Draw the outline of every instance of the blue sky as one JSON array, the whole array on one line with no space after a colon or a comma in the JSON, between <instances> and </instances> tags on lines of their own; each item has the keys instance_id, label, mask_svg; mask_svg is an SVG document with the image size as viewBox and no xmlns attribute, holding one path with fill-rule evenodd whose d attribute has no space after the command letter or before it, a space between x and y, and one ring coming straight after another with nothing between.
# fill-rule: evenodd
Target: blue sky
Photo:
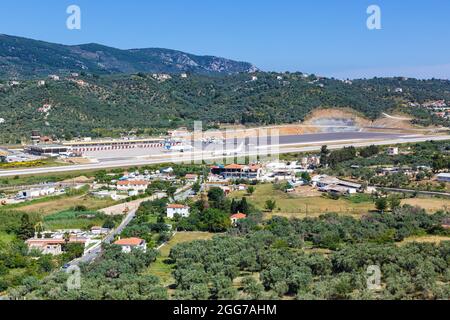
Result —
<instances>
[{"instance_id":1,"label":"blue sky","mask_svg":"<svg viewBox=\"0 0 450 320\"><path fill-rule=\"evenodd\" d=\"M445 0L225 0L40 0L17 0L0 2L0 33L15 35L65 44L75 44L95 42L120 48L164 47L199 54L209 54L250 62L267 71L300 71L345 78L400 75L404 76L450 78L450 18L450 1ZM79 5L82 11L82 30L68 30L66 26L66 8L72 4ZM368 30L366 26L367 15L366 10L370 4L380 5L382 13L382 30Z\"/></svg>"}]
</instances>

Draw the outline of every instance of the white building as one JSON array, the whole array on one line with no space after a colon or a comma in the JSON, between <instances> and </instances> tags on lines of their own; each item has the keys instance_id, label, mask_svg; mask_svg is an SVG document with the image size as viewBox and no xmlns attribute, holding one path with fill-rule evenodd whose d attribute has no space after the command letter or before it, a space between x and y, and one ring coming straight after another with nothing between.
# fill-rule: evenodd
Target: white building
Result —
<instances>
[{"instance_id":1,"label":"white building","mask_svg":"<svg viewBox=\"0 0 450 320\"><path fill-rule=\"evenodd\" d=\"M56 188L52 186L48 186L50 187L36 188L21 191L18 193L16 197L20 199L29 199L41 197L51 195L55 193L56 193Z\"/></svg>"},{"instance_id":2,"label":"white building","mask_svg":"<svg viewBox=\"0 0 450 320\"><path fill-rule=\"evenodd\" d=\"M389 156L394 156L399 154L399 148L397 147L389 147L387 151Z\"/></svg>"},{"instance_id":3,"label":"white building","mask_svg":"<svg viewBox=\"0 0 450 320\"><path fill-rule=\"evenodd\" d=\"M132 250L136 249L141 250L145 253L147 249L147 245L145 240L138 238L125 238L123 239L118 240L113 244L120 246L122 250L122 252L126 253L130 253Z\"/></svg>"},{"instance_id":4,"label":"white building","mask_svg":"<svg viewBox=\"0 0 450 320\"><path fill-rule=\"evenodd\" d=\"M238 221L242 220L247 218L246 214L241 213L237 213L237 214L232 215L230 218L232 225L235 226L237 225Z\"/></svg>"},{"instance_id":5,"label":"white building","mask_svg":"<svg viewBox=\"0 0 450 320\"><path fill-rule=\"evenodd\" d=\"M187 206L179 204L169 204L167 207L167 217L171 219L172 219L176 216L174 215L178 215L182 217L189 217L190 211L190 210L189 206Z\"/></svg>"},{"instance_id":6,"label":"white building","mask_svg":"<svg viewBox=\"0 0 450 320\"><path fill-rule=\"evenodd\" d=\"M33 238L26 241L29 251L33 250L37 250L43 254L48 254L56 256L63 253L62 246L68 243L72 244L73 243L77 243L81 244L86 248L87 239L74 236L71 236L69 240L53 238L49 239L41 238L42 239L37 238Z\"/></svg>"},{"instance_id":7,"label":"white building","mask_svg":"<svg viewBox=\"0 0 450 320\"><path fill-rule=\"evenodd\" d=\"M1 124L5 123L5 119L4 118L0 118L0 124Z\"/></svg>"},{"instance_id":8,"label":"white building","mask_svg":"<svg viewBox=\"0 0 450 320\"><path fill-rule=\"evenodd\" d=\"M59 81L60 79L61 78L57 75L49 75L49 77L48 75L49 79L56 81Z\"/></svg>"},{"instance_id":9,"label":"white building","mask_svg":"<svg viewBox=\"0 0 450 320\"><path fill-rule=\"evenodd\" d=\"M197 174L186 174L185 178L186 180L187 181L195 183L196 182L200 179L199 178Z\"/></svg>"},{"instance_id":10,"label":"white building","mask_svg":"<svg viewBox=\"0 0 450 320\"><path fill-rule=\"evenodd\" d=\"M110 229L101 227L99 226L95 226L91 228L91 233L95 235L104 235L109 233L110 231Z\"/></svg>"},{"instance_id":11,"label":"white building","mask_svg":"<svg viewBox=\"0 0 450 320\"><path fill-rule=\"evenodd\" d=\"M150 181L138 180L126 180L124 181L119 181L117 184L117 190L122 191L131 191L144 192L148 188L149 182Z\"/></svg>"},{"instance_id":12,"label":"white building","mask_svg":"<svg viewBox=\"0 0 450 320\"><path fill-rule=\"evenodd\" d=\"M46 82L47 81L41 80L38 81L38 86L41 87L41 86L45 86Z\"/></svg>"},{"instance_id":13,"label":"white building","mask_svg":"<svg viewBox=\"0 0 450 320\"><path fill-rule=\"evenodd\" d=\"M338 179L338 178L325 175L317 175L312 178L312 185L320 191L325 192L329 192L347 194L354 194L362 191L362 185L355 183L342 180Z\"/></svg>"},{"instance_id":14,"label":"white building","mask_svg":"<svg viewBox=\"0 0 450 320\"><path fill-rule=\"evenodd\" d=\"M112 198L110 199L117 201L115 200L120 200L121 198L122 197L118 196L116 191L101 190L101 191L92 192L92 195L99 198Z\"/></svg>"},{"instance_id":15,"label":"white building","mask_svg":"<svg viewBox=\"0 0 450 320\"><path fill-rule=\"evenodd\" d=\"M449 182L450 184L450 173L441 173L437 175L437 180L440 182Z\"/></svg>"}]
</instances>

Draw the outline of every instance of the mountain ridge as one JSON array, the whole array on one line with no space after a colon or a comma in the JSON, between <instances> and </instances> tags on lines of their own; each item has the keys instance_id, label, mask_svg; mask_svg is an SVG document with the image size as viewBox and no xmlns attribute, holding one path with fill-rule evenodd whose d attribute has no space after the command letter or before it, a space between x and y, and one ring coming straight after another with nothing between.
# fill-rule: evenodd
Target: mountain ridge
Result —
<instances>
[{"instance_id":1,"label":"mountain ridge","mask_svg":"<svg viewBox=\"0 0 450 320\"><path fill-rule=\"evenodd\" d=\"M37 78L54 73L86 72L94 74L123 74L160 72L165 73L222 74L250 73L260 71L257 67L250 63L209 55L197 55L173 49L157 48L146 48L120 49L96 43L91 43L75 45L66 45L20 37L0 34L0 79L16 79Z\"/></svg>"}]
</instances>

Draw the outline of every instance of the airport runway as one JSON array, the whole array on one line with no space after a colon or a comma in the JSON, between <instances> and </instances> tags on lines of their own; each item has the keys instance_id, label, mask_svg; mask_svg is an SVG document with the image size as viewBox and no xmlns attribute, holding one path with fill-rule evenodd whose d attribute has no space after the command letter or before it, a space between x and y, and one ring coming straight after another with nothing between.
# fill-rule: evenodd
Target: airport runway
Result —
<instances>
[{"instance_id":1,"label":"airport runway","mask_svg":"<svg viewBox=\"0 0 450 320\"><path fill-rule=\"evenodd\" d=\"M369 132L355 132L324 133L297 135L289 135L277 137L261 137L258 139L228 139L224 141L227 149L236 147L243 142L246 145L262 146L273 145L302 145L322 143L349 141L378 140L385 140L387 141L399 138L403 135L399 134L375 133ZM140 148L136 146L135 148L120 150L107 150L86 152L84 155L90 158L98 160L100 162L111 162L123 160L131 160L134 158L148 156L156 156L164 153L164 148ZM200 140L189 144L192 144L196 151L208 150L210 153L225 147L222 145L209 144L211 145L202 144Z\"/></svg>"},{"instance_id":2,"label":"airport runway","mask_svg":"<svg viewBox=\"0 0 450 320\"><path fill-rule=\"evenodd\" d=\"M349 146L362 147L372 145L381 145L379 146L398 144L423 142L432 140L437 141L441 141L450 140L450 135L431 136L369 133L350 133L332 133L283 137L275 153L280 154L299 152L319 151L323 144L327 144L330 149L338 149ZM12 170L4 170L0 171L0 177L4 177L28 175L43 174L102 169L139 166L167 163L186 163L192 161L207 161L213 163L236 157L236 155L225 156L220 154L214 155L209 151L204 153L196 151L195 152L177 153L161 153L144 157L128 158L120 159L122 158L108 159L111 161L100 161L96 163L56 167L48 167ZM249 156L255 156L259 155L258 150L248 150L244 153L239 155L240 157ZM123 151L128 153L128 150Z\"/></svg>"}]
</instances>

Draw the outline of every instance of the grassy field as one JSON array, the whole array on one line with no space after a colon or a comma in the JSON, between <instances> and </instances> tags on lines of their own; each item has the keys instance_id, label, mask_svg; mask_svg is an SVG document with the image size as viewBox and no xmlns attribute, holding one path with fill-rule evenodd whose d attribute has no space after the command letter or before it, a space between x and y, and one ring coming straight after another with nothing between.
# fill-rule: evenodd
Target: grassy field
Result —
<instances>
[{"instance_id":1,"label":"grassy field","mask_svg":"<svg viewBox=\"0 0 450 320\"><path fill-rule=\"evenodd\" d=\"M196 240L209 240L215 235L211 233L199 232L178 232L167 244L160 249L160 255L154 263L148 268L147 273L154 275L160 278L162 285L168 286L173 283L173 279L171 274L173 266L165 263L169 256L171 248L180 243L189 242Z\"/></svg>"},{"instance_id":2,"label":"grassy field","mask_svg":"<svg viewBox=\"0 0 450 320\"><path fill-rule=\"evenodd\" d=\"M275 215L280 216L301 218L318 216L327 213L334 213L358 216L367 212L375 209L373 202L359 198L351 201L346 199L333 200L320 195L306 197L295 194L289 194L278 190L274 190L272 184L265 184L256 186L256 190L254 194L250 196L243 192L233 192L230 197L239 198L246 196L248 200L260 210L265 210L265 204L267 200L276 200L277 206L273 213L266 212L265 218L269 218Z\"/></svg>"},{"instance_id":3,"label":"grassy field","mask_svg":"<svg viewBox=\"0 0 450 320\"><path fill-rule=\"evenodd\" d=\"M110 198L106 199L102 199L94 197L87 195L82 195L80 196L68 196L51 198L45 199L48 201L37 201L30 204L25 203L18 206L14 206L14 210L15 209L22 212L35 212L39 213L43 215L47 215L66 210L70 209L78 205L83 205L89 210L96 210L104 208L116 204L116 202Z\"/></svg>"},{"instance_id":4,"label":"grassy field","mask_svg":"<svg viewBox=\"0 0 450 320\"><path fill-rule=\"evenodd\" d=\"M403 245L409 243L415 242L422 243L431 243L438 244L444 241L450 241L450 237L442 236L438 236L426 235L428 236L423 236L406 238L405 240L400 243L399 244L399 245Z\"/></svg>"},{"instance_id":5,"label":"grassy field","mask_svg":"<svg viewBox=\"0 0 450 320\"><path fill-rule=\"evenodd\" d=\"M449 210L450 208L450 199L442 198L414 198L412 199L406 199L402 201L402 204L406 204L414 206L418 206L426 210L431 213L433 213L440 210Z\"/></svg>"},{"instance_id":6,"label":"grassy field","mask_svg":"<svg viewBox=\"0 0 450 320\"><path fill-rule=\"evenodd\" d=\"M78 171L58 173L52 173L50 174L46 173L34 175L30 175L0 178L0 186L7 187L21 185L30 185L42 183L53 182L58 182L66 180L74 179L81 176L85 176L90 177L95 174L98 170L89 170L87 171Z\"/></svg>"},{"instance_id":7,"label":"grassy field","mask_svg":"<svg viewBox=\"0 0 450 320\"><path fill-rule=\"evenodd\" d=\"M55 214L49 215L44 218L44 225L47 230L74 229L79 229L86 230L93 226L102 226L105 220L105 217L101 216L95 211L79 212L68 210L70 211L63 211Z\"/></svg>"}]
</instances>

